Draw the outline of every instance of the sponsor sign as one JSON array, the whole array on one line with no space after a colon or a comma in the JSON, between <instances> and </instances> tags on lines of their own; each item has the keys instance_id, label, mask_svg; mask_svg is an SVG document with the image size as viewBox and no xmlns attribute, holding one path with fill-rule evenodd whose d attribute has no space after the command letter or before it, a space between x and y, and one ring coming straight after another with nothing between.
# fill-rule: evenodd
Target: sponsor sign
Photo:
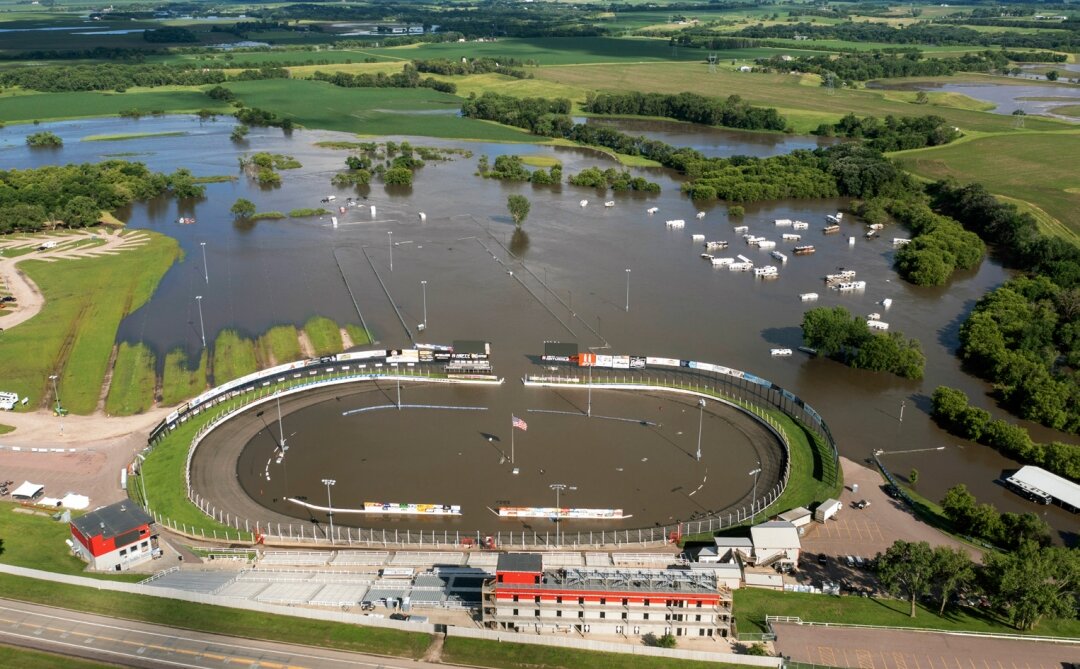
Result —
<instances>
[{"instance_id":1,"label":"sponsor sign","mask_svg":"<svg viewBox=\"0 0 1080 669\"><path fill-rule=\"evenodd\" d=\"M681 362L677 359L661 357L646 356L646 363L651 366L660 366L679 367Z\"/></svg>"}]
</instances>

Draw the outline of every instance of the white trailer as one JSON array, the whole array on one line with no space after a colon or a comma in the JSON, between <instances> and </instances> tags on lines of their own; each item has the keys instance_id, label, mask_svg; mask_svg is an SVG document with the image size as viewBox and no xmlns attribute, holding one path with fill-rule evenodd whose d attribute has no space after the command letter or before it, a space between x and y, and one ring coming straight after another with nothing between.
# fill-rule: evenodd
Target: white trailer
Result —
<instances>
[{"instance_id":1,"label":"white trailer","mask_svg":"<svg viewBox=\"0 0 1080 669\"><path fill-rule=\"evenodd\" d=\"M814 520L823 523L837 515L842 507L841 502L835 499L827 499L818 506L814 513Z\"/></svg>"}]
</instances>

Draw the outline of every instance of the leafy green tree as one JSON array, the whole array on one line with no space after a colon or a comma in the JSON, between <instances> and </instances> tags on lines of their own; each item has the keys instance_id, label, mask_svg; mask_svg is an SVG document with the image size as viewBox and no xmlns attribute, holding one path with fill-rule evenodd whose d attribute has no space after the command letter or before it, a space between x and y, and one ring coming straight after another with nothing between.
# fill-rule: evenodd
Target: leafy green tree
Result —
<instances>
[{"instance_id":1,"label":"leafy green tree","mask_svg":"<svg viewBox=\"0 0 1080 669\"><path fill-rule=\"evenodd\" d=\"M234 142L238 142L243 141L248 134L250 130L246 124L241 123L234 126L229 138Z\"/></svg>"},{"instance_id":2,"label":"leafy green tree","mask_svg":"<svg viewBox=\"0 0 1080 669\"><path fill-rule=\"evenodd\" d=\"M962 482L949 489L940 504L947 518L962 532L967 532L975 513L977 505L976 499Z\"/></svg>"},{"instance_id":3,"label":"leafy green tree","mask_svg":"<svg viewBox=\"0 0 1080 669\"><path fill-rule=\"evenodd\" d=\"M727 212L729 217L736 218L741 217L745 215L745 208L740 205L733 205L729 206Z\"/></svg>"},{"instance_id":4,"label":"leafy green tree","mask_svg":"<svg viewBox=\"0 0 1080 669\"><path fill-rule=\"evenodd\" d=\"M915 606L917 598L929 592L935 571L933 551L927 542L914 543L898 540L883 553L877 557L879 579L885 588L892 594L906 598L910 604L910 617L914 618L916 614Z\"/></svg>"},{"instance_id":5,"label":"leafy green tree","mask_svg":"<svg viewBox=\"0 0 1080 669\"><path fill-rule=\"evenodd\" d=\"M924 105L929 103L929 97L925 91L918 91L915 98L915 104Z\"/></svg>"},{"instance_id":6,"label":"leafy green tree","mask_svg":"<svg viewBox=\"0 0 1080 669\"><path fill-rule=\"evenodd\" d=\"M828 356L835 356L845 351L851 338L851 330L852 316L848 310L842 307L827 308L819 307L807 311L804 315L802 324L803 338L808 345L817 349Z\"/></svg>"},{"instance_id":7,"label":"leafy green tree","mask_svg":"<svg viewBox=\"0 0 1080 669\"><path fill-rule=\"evenodd\" d=\"M516 226L521 226L527 217L531 209L531 204L527 198L521 195L515 194L509 196L507 202L507 208Z\"/></svg>"},{"instance_id":8,"label":"leafy green tree","mask_svg":"<svg viewBox=\"0 0 1080 669\"><path fill-rule=\"evenodd\" d=\"M1059 77L1059 73L1055 70L1052 70L1047 72L1045 76L1047 80L1052 82L1057 81Z\"/></svg>"},{"instance_id":9,"label":"leafy green tree","mask_svg":"<svg viewBox=\"0 0 1080 669\"><path fill-rule=\"evenodd\" d=\"M87 227L96 224L101 217L101 209L94 200L89 197L80 195L72 198L67 202L61 212L60 217L68 227Z\"/></svg>"},{"instance_id":10,"label":"leafy green tree","mask_svg":"<svg viewBox=\"0 0 1080 669\"><path fill-rule=\"evenodd\" d=\"M41 205L17 202L17 203L0 206L0 232L5 233L13 231L37 231L42 229L48 216Z\"/></svg>"},{"instance_id":11,"label":"leafy green tree","mask_svg":"<svg viewBox=\"0 0 1080 669\"><path fill-rule=\"evenodd\" d=\"M25 140L27 145L33 148L57 148L63 146L63 141L60 137L49 131L41 131L27 136Z\"/></svg>"},{"instance_id":12,"label":"leafy green tree","mask_svg":"<svg viewBox=\"0 0 1080 669\"><path fill-rule=\"evenodd\" d=\"M1078 611L1077 591L1080 587L1080 551L1063 547L1041 547L1033 542L1024 542L1014 551L1006 553L986 553L984 573L991 587L991 599L1004 613L1015 627L1021 630L1033 630L1044 617L1076 618Z\"/></svg>"},{"instance_id":13,"label":"leafy green tree","mask_svg":"<svg viewBox=\"0 0 1080 669\"><path fill-rule=\"evenodd\" d=\"M168 186L175 196L179 198L197 198L202 197L205 193L205 185L197 183L190 170L183 168L179 168L168 176Z\"/></svg>"},{"instance_id":14,"label":"leafy green tree","mask_svg":"<svg viewBox=\"0 0 1080 669\"><path fill-rule=\"evenodd\" d=\"M669 633L667 633L658 638L657 642L657 646L664 648L675 648L677 644L677 640L675 636Z\"/></svg>"},{"instance_id":15,"label":"leafy green tree","mask_svg":"<svg viewBox=\"0 0 1080 669\"><path fill-rule=\"evenodd\" d=\"M256 213L256 207L254 203L249 200L242 198L236 200L230 209L230 212L238 219L248 219Z\"/></svg>"},{"instance_id":16,"label":"leafy green tree","mask_svg":"<svg viewBox=\"0 0 1080 669\"><path fill-rule=\"evenodd\" d=\"M933 551L934 581L938 588L941 603L938 615L942 615L951 596L975 578L975 566L969 555L965 551L944 546L936 546Z\"/></svg>"},{"instance_id":17,"label":"leafy green tree","mask_svg":"<svg viewBox=\"0 0 1080 669\"><path fill-rule=\"evenodd\" d=\"M383 176L383 180L385 184L390 185L411 186L413 181L413 173L410 169L403 167L394 167L386 170Z\"/></svg>"}]
</instances>

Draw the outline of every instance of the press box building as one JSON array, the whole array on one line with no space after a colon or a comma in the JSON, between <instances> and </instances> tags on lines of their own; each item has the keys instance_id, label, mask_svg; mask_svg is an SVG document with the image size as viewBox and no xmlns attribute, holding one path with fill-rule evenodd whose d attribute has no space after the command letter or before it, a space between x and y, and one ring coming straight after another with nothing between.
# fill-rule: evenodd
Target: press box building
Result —
<instances>
[{"instance_id":1,"label":"press box building","mask_svg":"<svg viewBox=\"0 0 1080 669\"><path fill-rule=\"evenodd\" d=\"M484 583L482 614L485 627L534 633L563 633L616 635L639 637L648 634L699 637L728 637L731 629L732 592L720 582L713 570L568 567L544 570L542 554L508 553L499 556L495 578Z\"/></svg>"},{"instance_id":2,"label":"press box building","mask_svg":"<svg viewBox=\"0 0 1080 669\"><path fill-rule=\"evenodd\" d=\"M73 551L97 570L110 571L120 571L128 569L151 559L154 547L151 530L152 518L131 502L121 502L95 510L70 522Z\"/></svg>"}]
</instances>

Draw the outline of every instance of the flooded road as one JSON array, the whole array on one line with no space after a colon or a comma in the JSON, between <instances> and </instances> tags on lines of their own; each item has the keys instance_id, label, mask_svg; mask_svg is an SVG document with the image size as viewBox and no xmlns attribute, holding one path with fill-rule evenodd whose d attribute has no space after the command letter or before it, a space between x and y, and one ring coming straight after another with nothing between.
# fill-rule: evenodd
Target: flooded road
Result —
<instances>
[{"instance_id":1,"label":"flooded road","mask_svg":"<svg viewBox=\"0 0 1080 669\"><path fill-rule=\"evenodd\" d=\"M496 371L508 380L502 390L513 409L535 405L517 380L531 366L525 356L540 353L545 340L577 341L582 348L609 345L614 353L666 356L715 362L746 370L789 389L815 406L828 421L844 455L860 461L882 448L886 464L902 475L917 467L920 492L934 500L959 481L1004 511L1035 511L1061 531L1075 531L1075 518L1058 508L1031 505L993 483L1002 470L1019 466L988 448L950 437L928 420L929 396L939 384L959 388L996 417L1008 416L987 397L990 386L963 373L954 355L960 323L979 297L1008 278L1008 272L989 258L941 288L918 288L902 282L891 268L893 236L909 236L906 230L885 229L881 238L866 241L862 226L848 213L839 235L822 235L823 217L847 206L843 200L783 201L749 205L743 218L729 221L724 204L711 205L699 221L696 207L679 193L679 177L659 168L642 172L663 187L660 195L606 194L572 186L542 187L485 180L473 175L478 156L514 153L556 157L569 175L589 166L616 166L595 152L581 149L410 139L414 145L465 148L475 155L419 169L412 189L390 189L378 183L360 192L328 185L347 153L313 146L316 141L349 137L329 132L253 129L245 146L228 142L232 119L202 124L188 117L133 120L104 119L0 129L0 156L9 168L103 159L122 152L163 172L186 166L198 175L237 175L237 181L207 185L206 199L191 202L159 201L136 205L123 215L133 227L157 230L180 239L187 258L169 271L151 301L124 321L119 338L144 341L160 355L179 345L195 356L200 348L195 296L202 295L208 341L227 326L253 336L278 323L301 323L317 313L344 322L359 322L343 276L355 294L359 310L382 344L393 349L410 342L376 276L377 272L414 335L423 317L422 281L427 281L427 342L448 343L455 339L491 340ZM799 346L801 315L808 307L842 305L859 315L879 311L892 328L920 340L927 356L926 378L918 382L852 369L824 359L770 357L768 348ZM691 234L732 242L724 256L745 255L759 264L774 263L766 252L745 245L732 229L734 223L773 240L789 257L777 280L767 281L713 267L698 256L706 249ZM239 196L253 200L260 211L315 207L328 195L367 197L363 207L349 208L334 229L328 217L236 224L227 210ZM305 168L282 172L283 186L265 191L239 173L237 157L258 150L294 155ZM772 221L780 217L810 222L801 242L815 244L817 254L795 257ZM865 293L841 294L826 289L820 277L843 265L869 283ZM515 234L504 204L508 194L524 193L533 203L523 234ZM46 127L66 139L62 150L38 152L21 145L24 134ZM184 131L187 135L114 142L79 142L87 134ZM1037 440L1077 440L1022 422ZM800 303L797 294L813 291L822 295L816 303ZM685 230L667 229L665 219L686 219ZM199 243L206 242L208 285L205 280ZM180 215L196 217L196 225L176 225ZM730 150L750 154L761 146L745 145ZM433 481L446 475L434 467L428 472ZM878 304L886 297L894 299L888 311ZM387 500L456 503L450 500ZM528 272L507 251L523 259Z\"/></svg>"}]
</instances>

